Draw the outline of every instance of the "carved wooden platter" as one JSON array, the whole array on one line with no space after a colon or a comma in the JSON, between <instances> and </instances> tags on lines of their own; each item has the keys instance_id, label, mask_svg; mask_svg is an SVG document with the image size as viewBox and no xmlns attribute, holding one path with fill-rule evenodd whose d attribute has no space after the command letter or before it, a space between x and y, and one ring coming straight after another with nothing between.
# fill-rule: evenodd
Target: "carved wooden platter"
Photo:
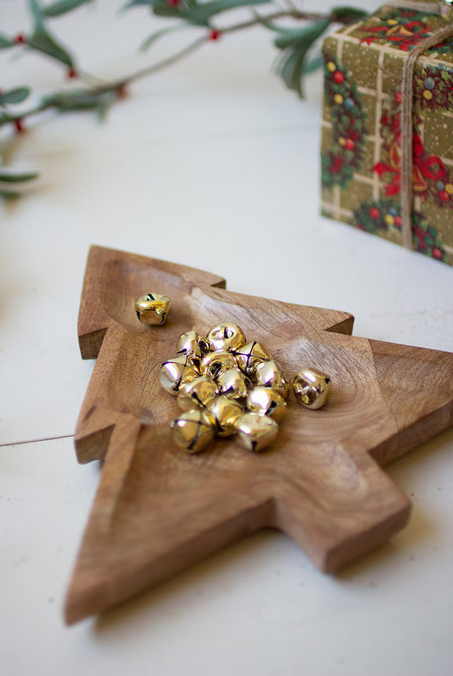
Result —
<instances>
[{"instance_id":1,"label":"carved wooden platter","mask_svg":"<svg viewBox=\"0 0 453 676\"><path fill-rule=\"evenodd\" d=\"M350 336L354 318L348 313L289 304L227 292L223 278L187 267L100 247L91 247L82 294L78 330L82 358L97 359L74 434L79 463L104 460L100 483L67 595L65 613L67 624L103 611L172 576L256 530L270 525L288 534L322 572L333 572L389 539L408 522L411 504L380 468L453 424L453 354ZM177 400L162 389L159 382L160 363L174 355L178 335L192 328L203 334L220 321L236 321L250 338L265 343L290 378L304 365L312 365L332 376L333 390L328 406L318 411L305 410L290 393L286 422L280 425L278 441L260 454L248 453L234 438L220 439L203 453L190 456L173 444L168 423L178 414ZM167 321L162 327L146 327L137 320L133 303L137 297L152 291L170 296L174 305Z\"/></svg>"}]
</instances>

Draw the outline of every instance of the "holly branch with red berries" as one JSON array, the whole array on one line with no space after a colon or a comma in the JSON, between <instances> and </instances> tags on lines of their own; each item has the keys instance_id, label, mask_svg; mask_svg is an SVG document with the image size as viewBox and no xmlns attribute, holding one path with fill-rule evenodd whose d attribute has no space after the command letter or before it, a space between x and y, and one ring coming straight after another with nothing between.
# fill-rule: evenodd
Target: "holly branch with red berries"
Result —
<instances>
[{"instance_id":1,"label":"holly branch with red berries","mask_svg":"<svg viewBox=\"0 0 453 676\"><path fill-rule=\"evenodd\" d=\"M95 0L57 0L43 4L38 0L26 0L33 26L30 31L7 35L0 31L0 51L8 51L13 54L22 51L53 60L59 67L63 67L67 78L78 83L73 89L53 92L40 98L38 102L28 108L24 107L32 91L32 87L23 85L0 91L0 129L22 134L28 128L29 120L50 112L61 113L91 110L97 112L102 119L110 107L128 94L132 83L166 69L209 43L225 38L230 34L257 26L276 33L274 44L278 52L276 69L288 87L302 96L302 83L304 74L311 72L322 65L322 59L317 50L320 37L334 24L346 25L359 20L368 14L364 10L347 6L334 8L327 14L301 11L289 0L283 0L284 6L278 4L279 0L210 0L203 2L196 0L131 0L124 9L146 8L153 15L168 20L164 27L150 35L140 48L142 52L148 51L157 40L172 32L189 28L198 35L179 51L160 61L154 63L124 77L107 81L83 72L70 48L59 40L53 29L54 20L85 5L93 4ZM37 178L37 173L13 173L8 169L0 168L0 195L8 196L17 193L17 188ZM244 8L251 10L251 17L243 22L217 26L217 17ZM256 8L265 5L263 13Z\"/></svg>"}]
</instances>

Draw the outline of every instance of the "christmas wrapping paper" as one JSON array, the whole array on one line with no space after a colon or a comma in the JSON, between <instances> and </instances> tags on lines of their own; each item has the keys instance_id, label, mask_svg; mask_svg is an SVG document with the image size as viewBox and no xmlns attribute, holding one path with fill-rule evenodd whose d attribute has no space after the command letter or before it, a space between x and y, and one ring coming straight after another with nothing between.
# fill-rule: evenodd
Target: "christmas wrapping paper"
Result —
<instances>
[{"instance_id":1,"label":"christmas wrapping paper","mask_svg":"<svg viewBox=\"0 0 453 676\"><path fill-rule=\"evenodd\" d=\"M324 40L325 82L322 130L322 214L331 218L349 223L357 228L402 244L400 199L401 161L400 106L403 65L411 49L444 26L447 21L437 14L406 8L386 6L365 20L341 29ZM453 38L429 50L417 60L413 88L413 182L412 227L413 249L453 266Z\"/></svg>"}]
</instances>

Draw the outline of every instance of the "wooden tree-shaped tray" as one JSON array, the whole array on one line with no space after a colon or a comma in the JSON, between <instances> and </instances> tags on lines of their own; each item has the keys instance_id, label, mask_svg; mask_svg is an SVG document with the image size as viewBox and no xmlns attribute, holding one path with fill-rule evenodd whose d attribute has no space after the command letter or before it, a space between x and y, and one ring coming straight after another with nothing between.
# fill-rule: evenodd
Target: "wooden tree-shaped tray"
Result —
<instances>
[{"instance_id":1,"label":"wooden tree-shaped tray","mask_svg":"<svg viewBox=\"0 0 453 676\"><path fill-rule=\"evenodd\" d=\"M272 525L288 534L322 571L333 572L388 539L408 522L411 503L379 468L453 423L453 354L352 337L353 317L348 313L289 304L227 292L222 278L183 266L95 246L90 250L81 303L78 332L83 359L97 359L78 421L75 442L80 463L105 458L100 484L67 595L65 614L68 624L105 610L174 575L255 530ZM232 438L218 441L202 454L190 455L173 445L169 424L178 411L176 400L162 389L159 382L159 365L174 354L178 335L192 328L204 334L214 325L227 319L238 323L250 338L265 343L290 378L304 365L313 365L333 376L333 393L326 408L314 412L303 409L290 394L286 421L280 427L277 443L257 455L246 451ZM170 295L174 305L165 326L145 327L135 317L134 298L150 291Z\"/></svg>"}]
</instances>

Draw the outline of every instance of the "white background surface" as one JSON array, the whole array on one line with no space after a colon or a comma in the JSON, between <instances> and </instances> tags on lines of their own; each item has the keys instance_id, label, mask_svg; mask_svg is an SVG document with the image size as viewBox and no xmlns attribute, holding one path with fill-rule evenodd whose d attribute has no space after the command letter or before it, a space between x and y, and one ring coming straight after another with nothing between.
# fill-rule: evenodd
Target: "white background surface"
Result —
<instances>
[{"instance_id":1,"label":"white background surface","mask_svg":"<svg viewBox=\"0 0 453 676\"><path fill-rule=\"evenodd\" d=\"M307 101L301 102L270 72L274 54L269 33L259 29L221 39L172 69L134 86L130 97L112 109L107 122L101 127L90 113L46 120L6 144L7 162L19 169L38 169L43 174L38 188L20 201L0 205L0 665L4 676L58 676L144 674L163 676L291 676L295 675L408 676L453 674L453 588L452 581L453 431L446 432L389 468L389 474L415 502L410 525L390 543L333 579L319 574L289 540L276 533L262 533L234 547L122 608L67 630L62 624L61 609L66 585L99 478L98 466L77 466L73 449L71 436L93 364L79 360L76 321L85 260L91 242L203 268L225 276L230 290L349 311L356 316L355 335L453 351L453 269L319 216L320 74L310 78ZM135 47L157 26L144 8L118 15L119 2L105 2L54 22L55 30L81 55L83 69L108 78L153 61L188 38L181 36L138 58ZM59 67L31 55L16 61L0 55L1 87L32 83L42 92L64 85ZM22 1L0 0L0 24L5 32L28 28ZM305 9L329 8L324 0L304 4Z\"/></svg>"}]
</instances>

